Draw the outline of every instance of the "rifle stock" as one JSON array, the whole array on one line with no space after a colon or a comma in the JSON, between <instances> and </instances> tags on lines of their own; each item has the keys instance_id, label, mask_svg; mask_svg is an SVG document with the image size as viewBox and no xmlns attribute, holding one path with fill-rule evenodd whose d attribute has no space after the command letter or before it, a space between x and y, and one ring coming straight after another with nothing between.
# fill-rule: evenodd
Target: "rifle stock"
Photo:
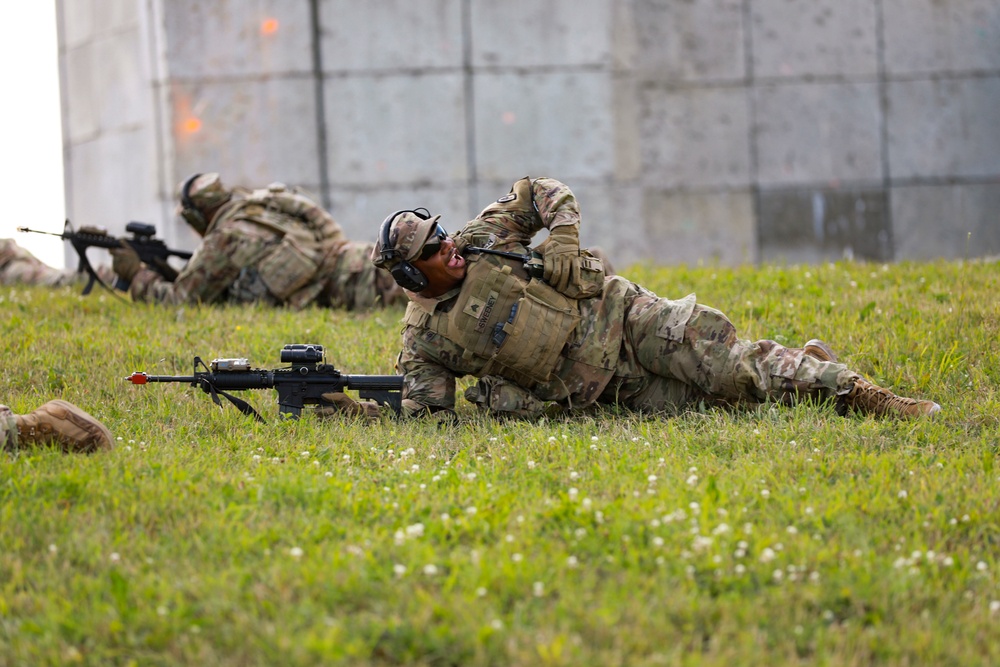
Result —
<instances>
[{"instance_id":1,"label":"rifle stock","mask_svg":"<svg viewBox=\"0 0 1000 667\"><path fill-rule=\"evenodd\" d=\"M187 383L208 393L217 405L222 405L219 395L225 397L243 413L260 421L265 421L249 403L227 392L255 389L275 389L278 393L279 413L294 418L299 418L304 405L330 405L322 400L322 395L331 392L357 391L360 398L371 399L388 406L398 415L401 409L401 393L403 385L403 375L346 375L329 364L322 363L325 355L324 346L312 344L284 345L281 354L281 362L290 362L290 366L272 370L251 368L247 359L215 359L208 367L199 356L194 357L193 372L191 376L161 376L135 372L125 379L137 385L157 382Z\"/></svg>"}]
</instances>

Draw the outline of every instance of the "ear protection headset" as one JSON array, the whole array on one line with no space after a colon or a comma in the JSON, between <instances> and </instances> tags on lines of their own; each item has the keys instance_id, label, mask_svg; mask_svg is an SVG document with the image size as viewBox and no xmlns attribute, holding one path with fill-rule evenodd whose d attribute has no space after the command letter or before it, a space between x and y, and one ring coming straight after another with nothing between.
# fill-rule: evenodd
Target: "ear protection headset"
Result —
<instances>
[{"instance_id":1,"label":"ear protection headset","mask_svg":"<svg viewBox=\"0 0 1000 667\"><path fill-rule=\"evenodd\" d=\"M431 219L431 215L427 209L422 207L416 209L396 211L384 219L380 229L380 257L382 262L387 264L395 258L399 258L397 262L388 269L394 280L400 287L413 292L420 292L428 286L428 280L422 272L400 256L396 248L390 246L390 234L392 223L397 217L405 213L412 213L423 220Z\"/></svg>"},{"instance_id":2,"label":"ear protection headset","mask_svg":"<svg viewBox=\"0 0 1000 667\"><path fill-rule=\"evenodd\" d=\"M193 181L203 174L197 173L187 179L182 186L181 193L182 217L197 230L202 231L206 229L208 224L200 210L195 205L190 195L190 191Z\"/></svg>"}]
</instances>

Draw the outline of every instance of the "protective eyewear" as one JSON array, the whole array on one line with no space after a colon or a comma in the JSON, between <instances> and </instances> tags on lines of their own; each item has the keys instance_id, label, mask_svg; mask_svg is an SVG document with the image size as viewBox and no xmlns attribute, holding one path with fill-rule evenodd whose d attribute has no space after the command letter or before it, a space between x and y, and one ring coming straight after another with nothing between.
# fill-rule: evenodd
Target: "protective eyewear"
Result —
<instances>
[{"instance_id":1,"label":"protective eyewear","mask_svg":"<svg viewBox=\"0 0 1000 667\"><path fill-rule=\"evenodd\" d=\"M438 253L444 240L448 238L448 234L439 223L437 224L435 230L425 243L422 249L418 259L422 261L426 261Z\"/></svg>"}]
</instances>

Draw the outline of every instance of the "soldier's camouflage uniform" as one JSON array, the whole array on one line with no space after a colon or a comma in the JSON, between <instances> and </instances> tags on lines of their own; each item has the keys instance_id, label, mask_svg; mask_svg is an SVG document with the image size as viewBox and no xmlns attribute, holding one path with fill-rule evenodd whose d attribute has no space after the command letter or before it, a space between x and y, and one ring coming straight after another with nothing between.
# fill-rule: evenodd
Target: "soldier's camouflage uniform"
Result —
<instances>
[{"instance_id":1,"label":"soldier's camouflage uniform","mask_svg":"<svg viewBox=\"0 0 1000 667\"><path fill-rule=\"evenodd\" d=\"M61 270L48 266L25 249L20 247L13 239L0 239L0 285L19 285L60 286L74 283L80 280L80 274L71 269Z\"/></svg>"},{"instance_id":2,"label":"soldier's camouflage uniform","mask_svg":"<svg viewBox=\"0 0 1000 667\"><path fill-rule=\"evenodd\" d=\"M12 449L17 445L18 439L18 431L15 416L8 406L4 405L0 405L0 452L9 448Z\"/></svg>"},{"instance_id":3,"label":"soldier's camouflage uniform","mask_svg":"<svg viewBox=\"0 0 1000 667\"><path fill-rule=\"evenodd\" d=\"M466 392L466 398L498 415L534 417L554 409L581 409L596 403L617 404L637 410L674 414L699 401L735 404L790 399L795 396L829 397L848 393L858 375L842 364L822 361L771 341L750 342L738 338L733 325L720 311L698 304L693 294L678 300L664 298L619 276L606 277L597 295L572 301L565 311L579 320L560 344L551 369L544 368L545 351L536 351L530 341L542 337L552 324L525 325L516 338L497 335L516 320L517 313L486 316L481 303L507 303L494 282L480 296L469 298L469 290L482 289L483 263L527 281L523 263L502 257L467 255L467 275L461 285L437 299L410 293L397 369L405 375L404 408L407 415L454 409L457 379L470 374L481 379ZM522 254L537 231L563 224L579 225L579 206L569 187L555 180L542 178L517 182L509 194L488 207L454 236L459 247L469 244ZM511 342L516 348L499 364L496 359ZM538 369L531 369L531 356L537 352ZM513 355L517 371L505 365ZM466 312L452 311L460 303ZM478 339L468 335L478 327ZM524 296L520 308L532 300Z\"/></svg>"},{"instance_id":4,"label":"soldier's camouflage uniform","mask_svg":"<svg viewBox=\"0 0 1000 667\"><path fill-rule=\"evenodd\" d=\"M253 191L238 189L213 218L206 231L202 244L172 284L147 266L133 277L129 290L133 299L177 304L198 302L209 303L262 303L300 308L313 304L334 308L363 309L388 305L402 298L402 292L387 273L377 269L366 260L374 244L350 242L332 216L304 195L279 185Z\"/></svg>"}]
</instances>

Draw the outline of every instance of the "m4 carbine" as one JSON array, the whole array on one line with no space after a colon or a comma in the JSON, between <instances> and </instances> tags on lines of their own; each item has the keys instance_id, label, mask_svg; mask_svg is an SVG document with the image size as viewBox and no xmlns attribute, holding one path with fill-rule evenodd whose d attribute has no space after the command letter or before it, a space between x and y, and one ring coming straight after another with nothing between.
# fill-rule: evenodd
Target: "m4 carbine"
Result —
<instances>
[{"instance_id":1,"label":"m4 carbine","mask_svg":"<svg viewBox=\"0 0 1000 667\"><path fill-rule=\"evenodd\" d=\"M372 399L383 405L388 405L398 414L401 408L401 393L403 385L403 375L345 375L331 365L323 363L325 352L322 345L308 344L293 344L282 347L280 359L291 366L272 370L251 368L248 359L216 359L207 367L199 356L194 357L194 370L192 376L158 376L136 371L124 379L138 385L154 382L178 382L189 383L209 394L217 405L222 405L219 395L225 397L244 414L254 416L257 421L265 421L251 405L227 392L254 389L277 389L280 414L299 418L304 405L332 405L321 397L326 393L356 390L362 399Z\"/></svg>"},{"instance_id":2,"label":"m4 carbine","mask_svg":"<svg viewBox=\"0 0 1000 667\"><path fill-rule=\"evenodd\" d=\"M143 263L172 283L179 273L167 261L169 257L177 257L184 260L190 259L193 253L169 248L162 240L154 238L157 230L153 224L133 221L126 224L126 232L132 235L125 240L136 252ZM85 250L91 247L109 249L121 247L123 241L96 228L86 227L78 231L74 230L69 220L66 220L63 234L48 232L21 227L16 228L20 232L38 233L56 236L70 242L79 257L78 271L88 273L88 281L82 292L83 296L89 294L96 282L111 290L98 276L89 261ZM125 292L129 287L129 283L118 277L114 287Z\"/></svg>"}]
</instances>

